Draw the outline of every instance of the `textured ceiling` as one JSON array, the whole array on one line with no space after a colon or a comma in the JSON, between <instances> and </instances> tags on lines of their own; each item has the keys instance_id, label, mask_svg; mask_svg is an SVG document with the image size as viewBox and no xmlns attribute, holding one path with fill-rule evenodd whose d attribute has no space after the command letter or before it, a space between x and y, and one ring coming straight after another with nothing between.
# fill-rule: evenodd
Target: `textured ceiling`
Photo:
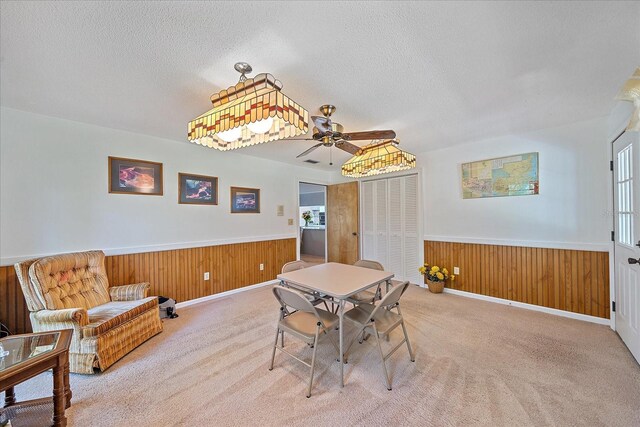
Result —
<instances>
[{"instance_id":1,"label":"textured ceiling","mask_svg":"<svg viewBox=\"0 0 640 427\"><path fill-rule=\"evenodd\" d=\"M11 108L173 139L186 144L186 122L210 108L209 95L238 82L233 66L236 61L248 61L256 72L270 72L284 83L283 91L314 114L322 103L334 103L338 109L333 118L349 131L393 128L407 150L417 153L474 140L549 127L609 114L617 90L640 63L640 2L536 2L338 3L230 2L224 3L172 2L1 2L1 104ZM306 165L294 157L313 143L284 141L243 149L246 154ZM333 149L334 167L328 167L329 150L323 147L308 157L322 161L313 167L336 170L350 156Z\"/></svg>"}]
</instances>

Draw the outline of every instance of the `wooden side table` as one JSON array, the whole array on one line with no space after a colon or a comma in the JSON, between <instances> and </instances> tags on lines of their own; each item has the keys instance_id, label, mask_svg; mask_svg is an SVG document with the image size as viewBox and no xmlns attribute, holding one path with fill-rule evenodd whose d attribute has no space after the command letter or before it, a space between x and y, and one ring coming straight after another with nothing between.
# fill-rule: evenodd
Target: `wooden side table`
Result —
<instances>
[{"instance_id":1,"label":"wooden side table","mask_svg":"<svg viewBox=\"0 0 640 427\"><path fill-rule=\"evenodd\" d=\"M39 405L46 407L53 403L53 416L51 421L53 426L66 426L65 408L70 407L72 395L69 384L69 367L68 354L73 330L65 330L9 336L0 340L0 392L5 391L5 413L22 405L33 408ZM50 369L53 369L53 399L47 398L20 402L16 402L14 390L14 386Z\"/></svg>"}]
</instances>

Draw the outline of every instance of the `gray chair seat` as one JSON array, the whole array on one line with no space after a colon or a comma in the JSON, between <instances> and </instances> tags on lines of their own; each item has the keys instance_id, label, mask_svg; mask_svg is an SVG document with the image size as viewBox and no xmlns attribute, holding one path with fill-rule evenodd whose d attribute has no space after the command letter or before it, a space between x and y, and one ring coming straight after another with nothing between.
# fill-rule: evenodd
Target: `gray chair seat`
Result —
<instances>
[{"instance_id":1,"label":"gray chair seat","mask_svg":"<svg viewBox=\"0 0 640 427\"><path fill-rule=\"evenodd\" d=\"M402 322L402 316L389 310L378 310L378 311L373 318L377 330L379 334L385 335L387 334ZM344 315L344 317L354 322L360 327L364 328L369 333L373 333L372 328L368 325L371 314L377 307L373 304L361 304L348 311Z\"/></svg>"},{"instance_id":2,"label":"gray chair seat","mask_svg":"<svg viewBox=\"0 0 640 427\"><path fill-rule=\"evenodd\" d=\"M367 291L363 291L355 294L349 297L349 301L351 302L355 302L356 304L367 303L372 303L376 298L376 294L375 292Z\"/></svg>"},{"instance_id":3,"label":"gray chair seat","mask_svg":"<svg viewBox=\"0 0 640 427\"><path fill-rule=\"evenodd\" d=\"M296 311L283 319L279 327L286 332L303 336L312 342L315 337L318 321L316 316L312 313L301 311ZM325 326L321 328L321 332L331 330L339 321L339 317L336 315L325 310L316 308L317 313Z\"/></svg>"}]
</instances>

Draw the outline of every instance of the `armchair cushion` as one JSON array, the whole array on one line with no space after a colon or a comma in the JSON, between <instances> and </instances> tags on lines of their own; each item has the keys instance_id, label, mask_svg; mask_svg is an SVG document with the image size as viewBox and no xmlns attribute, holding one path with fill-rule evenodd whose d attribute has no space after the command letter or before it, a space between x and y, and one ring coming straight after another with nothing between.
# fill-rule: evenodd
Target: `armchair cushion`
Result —
<instances>
[{"instance_id":1,"label":"armchair cushion","mask_svg":"<svg viewBox=\"0 0 640 427\"><path fill-rule=\"evenodd\" d=\"M90 251L44 257L35 261L29 269L29 276L36 292L41 297L46 309L53 310L78 307L88 309L109 302L108 281L104 265L105 257L103 251Z\"/></svg>"},{"instance_id":2,"label":"armchair cushion","mask_svg":"<svg viewBox=\"0 0 640 427\"><path fill-rule=\"evenodd\" d=\"M119 286L110 287L109 290L111 301L128 301L139 300L147 297L147 294L150 287L150 283L143 282L143 283Z\"/></svg>"},{"instance_id":3,"label":"armchair cushion","mask_svg":"<svg viewBox=\"0 0 640 427\"><path fill-rule=\"evenodd\" d=\"M151 310L155 307L158 307L158 301L157 297L150 297L133 301L115 301L100 305L88 310L89 322L82 329L82 333L83 337L97 336L117 327L138 316L146 311Z\"/></svg>"}]
</instances>

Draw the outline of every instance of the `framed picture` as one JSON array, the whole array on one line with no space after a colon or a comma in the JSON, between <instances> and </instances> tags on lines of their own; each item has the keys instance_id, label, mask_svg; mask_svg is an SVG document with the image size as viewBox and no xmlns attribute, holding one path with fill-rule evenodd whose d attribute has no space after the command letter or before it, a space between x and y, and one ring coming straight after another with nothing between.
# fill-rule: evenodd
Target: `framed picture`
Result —
<instances>
[{"instance_id":1,"label":"framed picture","mask_svg":"<svg viewBox=\"0 0 640 427\"><path fill-rule=\"evenodd\" d=\"M235 187L231 187L230 191L231 197L231 213L260 213L260 190L258 189Z\"/></svg>"},{"instance_id":2,"label":"framed picture","mask_svg":"<svg viewBox=\"0 0 640 427\"><path fill-rule=\"evenodd\" d=\"M191 174L179 173L179 189L178 204L185 204L210 205L218 205L218 177L197 175Z\"/></svg>"},{"instance_id":3,"label":"framed picture","mask_svg":"<svg viewBox=\"0 0 640 427\"><path fill-rule=\"evenodd\" d=\"M539 179L538 152L527 153L478 161L462 164L462 194L464 199L512 196L535 195L539 194Z\"/></svg>"},{"instance_id":4,"label":"framed picture","mask_svg":"<svg viewBox=\"0 0 640 427\"><path fill-rule=\"evenodd\" d=\"M109 193L132 194L155 195L163 195L163 167L162 163L133 159L114 157L109 156L108 160L109 168Z\"/></svg>"}]
</instances>

